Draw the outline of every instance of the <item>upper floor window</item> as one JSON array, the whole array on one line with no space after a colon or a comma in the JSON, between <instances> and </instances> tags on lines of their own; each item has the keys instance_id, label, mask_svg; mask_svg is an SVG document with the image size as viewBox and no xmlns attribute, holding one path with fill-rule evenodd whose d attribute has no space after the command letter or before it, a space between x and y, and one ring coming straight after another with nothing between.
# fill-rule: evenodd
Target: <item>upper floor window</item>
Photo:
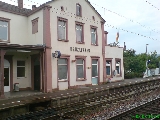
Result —
<instances>
[{"instance_id":1,"label":"upper floor window","mask_svg":"<svg viewBox=\"0 0 160 120\"><path fill-rule=\"evenodd\" d=\"M84 37L83 24L81 23L76 23L76 39L77 43L83 44L84 42Z\"/></svg>"},{"instance_id":2,"label":"upper floor window","mask_svg":"<svg viewBox=\"0 0 160 120\"><path fill-rule=\"evenodd\" d=\"M77 3L76 6L76 15L78 16L82 16L82 10L81 5Z\"/></svg>"},{"instance_id":3,"label":"upper floor window","mask_svg":"<svg viewBox=\"0 0 160 120\"><path fill-rule=\"evenodd\" d=\"M0 16L0 41L7 41L8 43L9 39L9 19L1 18Z\"/></svg>"},{"instance_id":4,"label":"upper floor window","mask_svg":"<svg viewBox=\"0 0 160 120\"><path fill-rule=\"evenodd\" d=\"M98 39L97 32L97 28L92 26L91 29L91 44L94 45L98 45Z\"/></svg>"},{"instance_id":5,"label":"upper floor window","mask_svg":"<svg viewBox=\"0 0 160 120\"><path fill-rule=\"evenodd\" d=\"M68 37L67 39L68 36L67 33L68 35L67 30L68 20L63 18L58 17L58 40L65 41L67 41Z\"/></svg>"},{"instance_id":6,"label":"upper floor window","mask_svg":"<svg viewBox=\"0 0 160 120\"><path fill-rule=\"evenodd\" d=\"M33 20L32 21L32 34L34 34L38 32L38 18L37 18Z\"/></svg>"}]
</instances>

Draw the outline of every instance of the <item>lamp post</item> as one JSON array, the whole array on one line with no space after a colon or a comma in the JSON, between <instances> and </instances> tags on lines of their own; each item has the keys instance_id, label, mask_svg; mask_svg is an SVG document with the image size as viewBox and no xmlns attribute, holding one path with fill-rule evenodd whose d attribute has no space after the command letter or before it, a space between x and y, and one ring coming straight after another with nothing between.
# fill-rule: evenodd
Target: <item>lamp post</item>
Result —
<instances>
[{"instance_id":1,"label":"lamp post","mask_svg":"<svg viewBox=\"0 0 160 120\"><path fill-rule=\"evenodd\" d=\"M148 55L147 57L146 65L147 71L147 78L148 76ZM146 56L147 54L147 46L150 44L146 44Z\"/></svg>"}]
</instances>

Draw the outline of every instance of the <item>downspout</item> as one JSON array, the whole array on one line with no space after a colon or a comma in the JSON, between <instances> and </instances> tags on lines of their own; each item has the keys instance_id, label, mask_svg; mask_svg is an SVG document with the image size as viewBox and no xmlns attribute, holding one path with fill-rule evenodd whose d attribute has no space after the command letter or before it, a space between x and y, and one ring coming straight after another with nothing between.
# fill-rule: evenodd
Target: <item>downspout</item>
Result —
<instances>
[{"instance_id":1,"label":"downspout","mask_svg":"<svg viewBox=\"0 0 160 120\"><path fill-rule=\"evenodd\" d=\"M106 70L105 57L105 45L104 32L104 22L101 22L102 36L102 50L103 64L103 82L107 81L106 80Z\"/></svg>"},{"instance_id":2,"label":"downspout","mask_svg":"<svg viewBox=\"0 0 160 120\"><path fill-rule=\"evenodd\" d=\"M43 51L43 56L42 54L43 60L42 59L43 63L43 92L47 91L46 90L46 86L45 82L46 78L45 65L45 54L46 48L44 48Z\"/></svg>"}]
</instances>

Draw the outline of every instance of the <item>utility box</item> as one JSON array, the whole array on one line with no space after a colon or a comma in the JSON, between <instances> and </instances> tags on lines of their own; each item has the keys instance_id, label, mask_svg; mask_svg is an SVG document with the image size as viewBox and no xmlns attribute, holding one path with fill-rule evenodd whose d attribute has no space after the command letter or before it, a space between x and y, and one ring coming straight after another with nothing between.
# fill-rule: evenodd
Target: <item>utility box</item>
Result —
<instances>
[{"instance_id":1,"label":"utility box","mask_svg":"<svg viewBox=\"0 0 160 120\"><path fill-rule=\"evenodd\" d=\"M19 91L19 83L14 83L14 91Z\"/></svg>"}]
</instances>

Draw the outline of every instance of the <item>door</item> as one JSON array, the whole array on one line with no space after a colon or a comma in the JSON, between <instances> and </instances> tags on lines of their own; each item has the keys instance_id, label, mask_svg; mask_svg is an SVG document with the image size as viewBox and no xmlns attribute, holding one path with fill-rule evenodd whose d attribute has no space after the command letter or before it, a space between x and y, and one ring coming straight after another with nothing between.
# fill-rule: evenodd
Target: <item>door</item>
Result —
<instances>
[{"instance_id":1,"label":"door","mask_svg":"<svg viewBox=\"0 0 160 120\"><path fill-rule=\"evenodd\" d=\"M34 65L34 90L40 91L40 62L37 58L37 60L35 60Z\"/></svg>"},{"instance_id":2,"label":"door","mask_svg":"<svg viewBox=\"0 0 160 120\"><path fill-rule=\"evenodd\" d=\"M9 75L10 77L9 67L4 67L4 92L9 92L10 90L10 82Z\"/></svg>"},{"instance_id":3,"label":"door","mask_svg":"<svg viewBox=\"0 0 160 120\"><path fill-rule=\"evenodd\" d=\"M92 85L98 85L98 60L96 59L92 59Z\"/></svg>"}]
</instances>

